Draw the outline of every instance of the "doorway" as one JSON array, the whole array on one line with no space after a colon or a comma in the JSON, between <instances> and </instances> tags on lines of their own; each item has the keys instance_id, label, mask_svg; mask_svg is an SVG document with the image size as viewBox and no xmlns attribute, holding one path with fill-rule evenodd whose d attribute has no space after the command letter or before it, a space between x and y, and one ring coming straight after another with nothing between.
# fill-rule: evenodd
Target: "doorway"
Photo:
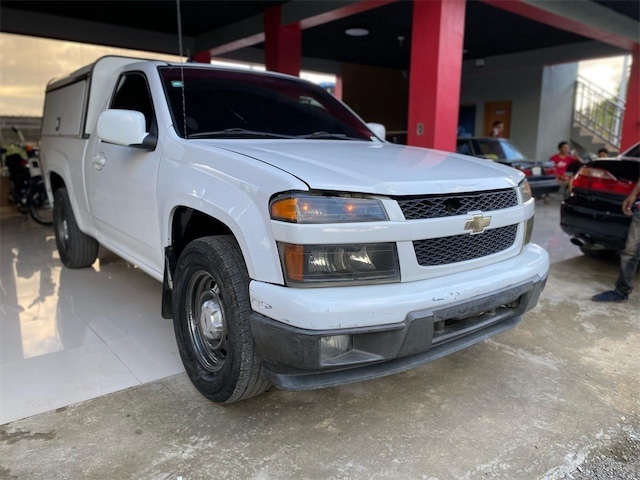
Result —
<instances>
[{"instance_id":1,"label":"doorway","mask_svg":"<svg viewBox=\"0 0 640 480\"><path fill-rule=\"evenodd\" d=\"M504 129L502 136L506 138L510 138L510 125L512 101L501 101L499 102L489 102L485 103L484 122L484 128L483 135L489 135L493 124L497 121L500 121L504 123Z\"/></svg>"},{"instance_id":2,"label":"doorway","mask_svg":"<svg viewBox=\"0 0 640 480\"><path fill-rule=\"evenodd\" d=\"M475 105L464 105L459 107L458 132L458 137L466 137L473 136L475 133L476 107Z\"/></svg>"}]
</instances>

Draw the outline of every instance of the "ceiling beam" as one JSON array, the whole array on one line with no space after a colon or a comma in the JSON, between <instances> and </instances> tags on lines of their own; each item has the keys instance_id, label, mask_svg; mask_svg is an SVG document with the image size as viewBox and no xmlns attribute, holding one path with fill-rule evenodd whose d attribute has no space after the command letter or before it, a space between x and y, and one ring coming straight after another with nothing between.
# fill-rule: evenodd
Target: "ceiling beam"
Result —
<instances>
[{"instance_id":1,"label":"ceiling beam","mask_svg":"<svg viewBox=\"0 0 640 480\"><path fill-rule=\"evenodd\" d=\"M322 1L292 0L282 5L282 26L298 24L302 30L314 27L398 1L399 0L332 0ZM264 42L263 15L257 15L252 17L198 36L195 40L196 51L208 50L213 57L219 56Z\"/></svg>"},{"instance_id":2,"label":"ceiling beam","mask_svg":"<svg viewBox=\"0 0 640 480\"><path fill-rule=\"evenodd\" d=\"M618 47L628 51L633 50L634 45L638 44L638 34L640 23L628 17L596 3L590 0L575 0L571 1L557 0L480 0L484 3L559 29L563 30Z\"/></svg>"},{"instance_id":3,"label":"ceiling beam","mask_svg":"<svg viewBox=\"0 0 640 480\"><path fill-rule=\"evenodd\" d=\"M310 2L302 0L296 0L283 5L282 10L282 24L287 25L299 23L302 30L311 28L354 15L398 1L396 0L337 0L317 2Z\"/></svg>"},{"instance_id":4,"label":"ceiling beam","mask_svg":"<svg viewBox=\"0 0 640 480\"><path fill-rule=\"evenodd\" d=\"M0 21L0 32L18 34L85 43L90 37L92 44L176 55L179 54L178 35L156 32L97 22L76 19L54 15L8 8L1 8ZM194 46L194 39L190 37L183 37L183 55L195 53Z\"/></svg>"}]
</instances>

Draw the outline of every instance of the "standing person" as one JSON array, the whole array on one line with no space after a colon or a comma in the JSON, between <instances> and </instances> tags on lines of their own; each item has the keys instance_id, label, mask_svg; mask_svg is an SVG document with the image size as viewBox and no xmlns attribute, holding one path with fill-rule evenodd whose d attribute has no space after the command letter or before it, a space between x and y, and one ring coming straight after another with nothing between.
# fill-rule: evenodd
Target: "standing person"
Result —
<instances>
[{"instance_id":1,"label":"standing person","mask_svg":"<svg viewBox=\"0 0 640 480\"><path fill-rule=\"evenodd\" d=\"M598 294L592 297L592 300L596 302L618 302L627 300L633 288L633 281L637 267L640 262L640 206L634 205L640 194L640 179L630 194L624 201L622 205L622 209L624 214L632 217L625 248L620 254L620 270L619 277L615 285L615 289Z\"/></svg>"},{"instance_id":2,"label":"standing person","mask_svg":"<svg viewBox=\"0 0 640 480\"><path fill-rule=\"evenodd\" d=\"M558 181L566 185L568 182L567 171L567 167L574 162L580 162L580 160L570 151L568 142L563 141L558 144L558 153L549 158L556 164L557 173L556 174Z\"/></svg>"},{"instance_id":3,"label":"standing person","mask_svg":"<svg viewBox=\"0 0 640 480\"><path fill-rule=\"evenodd\" d=\"M605 158L609 157L609 152L606 148L602 148L598 150L597 155L598 158Z\"/></svg>"},{"instance_id":4,"label":"standing person","mask_svg":"<svg viewBox=\"0 0 640 480\"><path fill-rule=\"evenodd\" d=\"M502 138L502 136L504 129L504 122L500 121L495 121L493 124L488 136L492 137L493 138Z\"/></svg>"}]
</instances>

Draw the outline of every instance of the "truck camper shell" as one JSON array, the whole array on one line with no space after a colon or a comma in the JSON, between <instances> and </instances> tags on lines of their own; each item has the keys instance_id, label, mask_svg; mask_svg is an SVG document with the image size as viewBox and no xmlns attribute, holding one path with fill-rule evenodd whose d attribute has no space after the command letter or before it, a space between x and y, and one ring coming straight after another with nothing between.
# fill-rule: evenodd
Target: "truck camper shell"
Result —
<instances>
[{"instance_id":1,"label":"truck camper shell","mask_svg":"<svg viewBox=\"0 0 640 480\"><path fill-rule=\"evenodd\" d=\"M79 69L64 77L53 79L47 84L42 131L42 136L58 136L88 138L95 126L97 119L113 89L117 77L116 72L127 65L140 62L145 60L140 58L117 56L104 56L92 64ZM158 65L166 65L166 62L157 61Z\"/></svg>"}]
</instances>

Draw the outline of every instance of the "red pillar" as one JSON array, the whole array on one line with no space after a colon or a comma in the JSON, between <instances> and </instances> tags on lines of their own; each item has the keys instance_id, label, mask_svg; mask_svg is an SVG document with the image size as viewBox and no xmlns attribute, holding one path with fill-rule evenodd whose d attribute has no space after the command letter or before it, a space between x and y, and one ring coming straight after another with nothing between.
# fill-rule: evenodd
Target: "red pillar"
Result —
<instances>
[{"instance_id":1,"label":"red pillar","mask_svg":"<svg viewBox=\"0 0 640 480\"><path fill-rule=\"evenodd\" d=\"M208 50L207 51L199 52L191 56L192 60L198 63L210 63L211 59L211 56Z\"/></svg>"},{"instance_id":2,"label":"red pillar","mask_svg":"<svg viewBox=\"0 0 640 480\"><path fill-rule=\"evenodd\" d=\"M459 109L463 48L464 26L466 0L414 0L413 5L412 37L409 91L408 145L433 148L448 151L455 151Z\"/></svg>"},{"instance_id":3,"label":"red pillar","mask_svg":"<svg viewBox=\"0 0 640 480\"><path fill-rule=\"evenodd\" d=\"M625 114L624 112L620 152L624 151L639 141L640 141L640 44L635 44L632 55L632 64L631 73L628 85Z\"/></svg>"},{"instance_id":4,"label":"red pillar","mask_svg":"<svg viewBox=\"0 0 640 480\"><path fill-rule=\"evenodd\" d=\"M301 53L301 32L299 24L295 24L283 26L281 23L281 8L279 5L268 8L264 12L265 54L265 64L267 70L298 76L300 75Z\"/></svg>"},{"instance_id":5,"label":"red pillar","mask_svg":"<svg viewBox=\"0 0 640 480\"><path fill-rule=\"evenodd\" d=\"M343 87L342 74L337 74L336 77L334 93L334 96L338 99L342 100L343 92Z\"/></svg>"}]
</instances>

